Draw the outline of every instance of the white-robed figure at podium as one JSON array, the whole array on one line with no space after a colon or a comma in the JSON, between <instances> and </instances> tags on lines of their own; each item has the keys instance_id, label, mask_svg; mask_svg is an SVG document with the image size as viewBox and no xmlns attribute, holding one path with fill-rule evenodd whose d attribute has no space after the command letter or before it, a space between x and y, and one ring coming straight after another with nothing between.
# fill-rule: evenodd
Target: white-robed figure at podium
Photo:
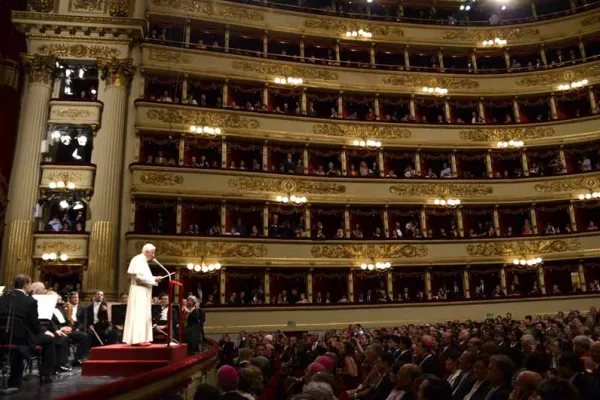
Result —
<instances>
[{"instance_id":1,"label":"white-robed figure at podium","mask_svg":"<svg viewBox=\"0 0 600 400\"><path fill-rule=\"evenodd\" d=\"M161 278L152 275L148 262L154 259L156 247L151 244L145 244L142 250L142 253L134 257L129 264L128 273L130 277L130 287L123 336L123 342L132 345L148 346L152 342L153 337L151 307L152 303L152 287L157 286Z\"/></svg>"}]
</instances>

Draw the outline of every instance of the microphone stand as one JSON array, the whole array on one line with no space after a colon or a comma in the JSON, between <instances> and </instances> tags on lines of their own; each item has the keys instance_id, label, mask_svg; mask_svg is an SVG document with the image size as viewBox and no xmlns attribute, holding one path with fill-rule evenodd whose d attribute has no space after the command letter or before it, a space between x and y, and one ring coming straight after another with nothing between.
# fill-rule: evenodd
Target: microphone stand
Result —
<instances>
[{"instance_id":1,"label":"microphone stand","mask_svg":"<svg viewBox=\"0 0 600 400\"><path fill-rule=\"evenodd\" d=\"M162 268L168 275L169 282L171 282L171 274L169 270L165 267L155 258L152 259L153 263L154 262ZM170 307L169 312L171 318L169 320L172 325L173 321L173 307ZM171 340L178 344L180 343L171 337ZM161 333L166 334L166 333L162 331L158 331ZM167 345L170 346L170 343ZM171 293L169 293L170 297ZM167 333L167 337L168 339L168 335ZM171 328L173 327L168 327Z\"/></svg>"},{"instance_id":2,"label":"microphone stand","mask_svg":"<svg viewBox=\"0 0 600 400\"><path fill-rule=\"evenodd\" d=\"M153 258L152 261L153 261L161 267L168 275L169 282L171 282L171 273L155 258Z\"/></svg>"}]
</instances>

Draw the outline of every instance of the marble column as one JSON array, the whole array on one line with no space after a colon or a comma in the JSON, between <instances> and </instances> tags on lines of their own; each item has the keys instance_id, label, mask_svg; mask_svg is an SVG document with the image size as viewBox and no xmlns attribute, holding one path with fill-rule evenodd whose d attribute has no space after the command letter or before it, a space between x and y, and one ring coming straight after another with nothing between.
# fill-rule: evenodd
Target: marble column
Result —
<instances>
[{"instance_id":1,"label":"marble column","mask_svg":"<svg viewBox=\"0 0 600 400\"><path fill-rule=\"evenodd\" d=\"M95 138L92 162L97 166L95 179L94 194L90 203L91 216L88 267L84 274L83 287L85 294L92 293L102 289L108 299L116 298L118 266L119 226L119 213L121 193L121 180L123 169L123 151L125 144L125 131L128 103L128 91L134 69L132 59L114 60L99 60L102 81L98 91L98 99L104 103L101 127Z\"/></svg>"},{"instance_id":2,"label":"marble column","mask_svg":"<svg viewBox=\"0 0 600 400\"><path fill-rule=\"evenodd\" d=\"M2 277L2 282L9 284L17 274L22 273L33 274L32 254L33 246L34 219L33 208L38 200L38 190L40 175L40 164L42 157L40 150L40 143L46 136L49 105L53 84L53 75L55 67L55 59L49 56L25 55L22 60L27 76L15 151L7 198L8 202L6 212L6 229L3 242Z\"/></svg>"}]
</instances>

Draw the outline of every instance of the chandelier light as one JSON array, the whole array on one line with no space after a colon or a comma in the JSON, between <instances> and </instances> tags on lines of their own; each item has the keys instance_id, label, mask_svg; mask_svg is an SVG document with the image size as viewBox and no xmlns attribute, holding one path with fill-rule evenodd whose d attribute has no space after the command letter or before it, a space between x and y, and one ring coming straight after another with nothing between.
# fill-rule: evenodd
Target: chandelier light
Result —
<instances>
[{"instance_id":1,"label":"chandelier light","mask_svg":"<svg viewBox=\"0 0 600 400\"><path fill-rule=\"evenodd\" d=\"M222 132L221 128L218 127L202 126L191 125L189 129L191 133L197 134L199 135L216 136L221 134Z\"/></svg>"},{"instance_id":2,"label":"chandelier light","mask_svg":"<svg viewBox=\"0 0 600 400\"><path fill-rule=\"evenodd\" d=\"M527 266L536 266L542 263L543 259L539 257L530 259L524 258L516 259L514 259L513 262L514 265Z\"/></svg>"},{"instance_id":3,"label":"chandelier light","mask_svg":"<svg viewBox=\"0 0 600 400\"><path fill-rule=\"evenodd\" d=\"M444 88L436 87L423 87L421 91L425 94L442 96L448 94L448 89Z\"/></svg>"},{"instance_id":4,"label":"chandelier light","mask_svg":"<svg viewBox=\"0 0 600 400\"><path fill-rule=\"evenodd\" d=\"M354 146L365 148L380 148L382 144L381 141L378 141L369 139L367 140L354 140L353 143Z\"/></svg>"},{"instance_id":5,"label":"chandelier light","mask_svg":"<svg viewBox=\"0 0 600 400\"><path fill-rule=\"evenodd\" d=\"M583 80L571 82L571 83L562 84L558 86L558 90L564 91L574 89L580 88L585 86L588 85L589 81L587 79L583 79Z\"/></svg>"},{"instance_id":6,"label":"chandelier light","mask_svg":"<svg viewBox=\"0 0 600 400\"><path fill-rule=\"evenodd\" d=\"M281 203L288 204L292 204L299 205L304 204L307 202L307 198L304 196L297 196L293 194L289 196L285 195L279 195L276 197L276 201Z\"/></svg>"},{"instance_id":7,"label":"chandelier light","mask_svg":"<svg viewBox=\"0 0 600 400\"><path fill-rule=\"evenodd\" d=\"M588 200L594 199L595 200L599 198L600 198L600 192L590 192L584 194L582 193L578 195L578 199L583 201Z\"/></svg>"},{"instance_id":8,"label":"chandelier light","mask_svg":"<svg viewBox=\"0 0 600 400\"><path fill-rule=\"evenodd\" d=\"M207 273L211 273L220 270L222 266L219 262L206 264L203 262L200 264L187 263L187 269L191 271L198 272Z\"/></svg>"},{"instance_id":9,"label":"chandelier light","mask_svg":"<svg viewBox=\"0 0 600 400\"><path fill-rule=\"evenodd\" d=\"M388 261L384 262L364 263L359 267L363 270L372 271L376 270L377 271L382 271L391 268L391 263Z\"/></svg>"},{"instance_id":10,"label":"chandelier light","mask_svg":"<svg viewBox=\"0 0 600 400\"><path fill-rule=\"evenodd\" d=\"M452 199L435 199L434 202L435 205L446 207L455 207L460 205L461 204L461 200L460 199L456 199L450 198Z\"/></svg>"},{"instance_id":11,"label":"chandelier light","mask_svg":"<svg viewBox=\"0 0 600 400\"><path fill-rule=\"evenodd\" d=\"M288 77L287 78L283 77L277 77L273 79L276 84L284 85L297 86L298 86L303 84L303 80L302 78Z\"/></svg>"},{"instance_id":12,"label":"chandelier light","mask_svg":"<svg viewBox=\"0 0 600 400\"><path fill-rule=\"evenodd\" d=\"M370 32L368 32L362 29L357 30L359 31L347 31L346 33L346 37L351 38L359 38L357 37L364 38L372 38L372 33Z\"/></svg>"},{"instance_id":13,"label":"chandelier light","mask_svg":"<svg viewBox=\"0 0 600 400\"><path fill-rule=\"evenodd\" d=\"M501 141L497 142L497 147L501 149L511 148L513 149L517 148L521 148L525 145L523 141L509 140L510 141Z\"/></svg>"}]
</instances>

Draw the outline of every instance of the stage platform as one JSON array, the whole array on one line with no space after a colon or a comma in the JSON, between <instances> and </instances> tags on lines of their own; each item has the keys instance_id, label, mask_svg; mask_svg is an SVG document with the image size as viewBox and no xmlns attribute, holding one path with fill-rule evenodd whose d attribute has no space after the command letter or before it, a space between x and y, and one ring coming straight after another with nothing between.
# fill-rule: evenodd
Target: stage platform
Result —
<instances>
[{"instance_id":1,"label":"stage platform","mask_svg":"<svg viewBox=\"0 0 600 400\"><path fill-rule=\"evenodd\" d=\"M111 345L92 348L90 354L90 358L82 364L82 376L98 376L121 377L131 376L146 372L178 362L183 361L187 356L187 345L185 344L167 346L166 344L153 344L149 346L133 346L122 344L117 345Z\"/></svg>"}]
</instances>

